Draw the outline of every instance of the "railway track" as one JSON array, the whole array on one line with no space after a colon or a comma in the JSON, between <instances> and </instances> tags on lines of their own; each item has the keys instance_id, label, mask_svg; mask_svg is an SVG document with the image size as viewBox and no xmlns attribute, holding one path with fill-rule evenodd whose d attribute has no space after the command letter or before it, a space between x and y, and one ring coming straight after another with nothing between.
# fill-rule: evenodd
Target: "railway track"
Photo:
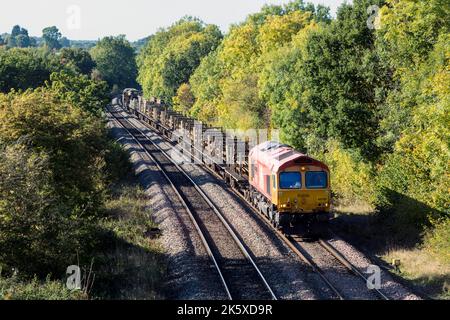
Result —
<instances>
[{"instance_id":1,"label":"railway track","mask_svg":"<svg viewBox=\"0 0 450 320\"><path fill-rule=\"evenodd\" d=\"M322 239L317 239L310 242L302 237L294 234L295 235L284 235L303 255L309 262L317 268L339 293L341 299L362 300L390 300L387 296L377 288L369 289L367 285L367 278L349 261L335 248L326 240Z\"/></svg>"},{"instance_id":2,"label":"railway track","mask_svg":"<svg viewBox=\"0 0 450 320\"><path fill-rule=\"evenodd\" d=\"M179 165L172 161L170 157L134 125L115 110L108 110L111 115L129 134L142 148L155 163L173 189L192 221L219 276L220 280L229 299L248 300L277 300L276 296L247 249L220 212L201 189L186 173Z\"/></svg>"},{"instance_id":3,"label":"railway track","mask_svg":"<svg viewBox=\"0 0 450 320\"><path fill-rule=\"evenodd\" d=\"M374 299L389 300L389 298L378 289L368 289L366 277L349 261L336 249L325 240L321 239L317 239L311 242L305 242L303 238L295 234L285 234L283 231L275 229L265 215L261 214L257 208L250 202L236 189L230 187L231 191L242 200L255 212L278 236L292 251L296 255L310 267L313 271L317 273L322 280L333 293L336 299L344 300L351 299ZM171 145L174 143L167 137L161 136L157 130L148 123L143 121L146 127L150 129L161 138ZM213 170L207 166L202 167L220 180L223 178ZM341 279L337 281L334 273L339 272ZM327 267L323 265L324 256L328 263ZM322 259L322 264L319 260Z\"/></svg>"}]
</instances>

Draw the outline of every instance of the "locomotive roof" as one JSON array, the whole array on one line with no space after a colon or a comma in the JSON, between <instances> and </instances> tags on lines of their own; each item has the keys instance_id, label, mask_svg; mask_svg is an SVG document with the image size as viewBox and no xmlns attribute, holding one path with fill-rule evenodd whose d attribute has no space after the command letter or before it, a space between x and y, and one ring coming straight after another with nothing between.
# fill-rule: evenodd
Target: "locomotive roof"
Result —
<instances>
[{"instance_id":1,"label":"locomotive roof","mask_svg":"<svg viewBox=\"0 0 450 320\"><path fill-rule=\"evenodd\" d=\"M288 145L273 141L267 141L260 144L251 149L250 154L251 157L267 167L273 172L277 172L293 165L314 165L322 168L328 171L328 167L323 163L304 154L297 151Z\"/></svg>"}]
</instances>

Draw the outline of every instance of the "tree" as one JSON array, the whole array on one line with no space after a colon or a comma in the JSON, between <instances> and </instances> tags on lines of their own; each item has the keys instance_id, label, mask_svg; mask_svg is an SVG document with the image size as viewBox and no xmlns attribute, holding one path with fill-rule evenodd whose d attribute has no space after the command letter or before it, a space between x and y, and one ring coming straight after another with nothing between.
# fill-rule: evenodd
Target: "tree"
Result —
<instances>
[{"instance_id":1,"label":"tree","mask_svg":"<svg viewBox=\"0 0 450 320\"><path fill-rule=\"evenodd\" d=\"M25 90L29 88L35 88L41 85L43 85L46 80L49 80L51 73L60 69L62 66L57 64L53 56L40 49L28 48L24 49L18 48L14 48L6 50L0 47L0 92L8 92L12 89L20 90Z\"/></svg>"},{"instance_id":2,"label":"tree","mask_svg":"<svg viewBox=\"0 0 450 320\"><path fill-rule=\"evenodd\" d=\"M233 26L216 51L203 59L199 67L190 78L190 83L196 100L191 113L198 116L203 120L213 121L217 125L242 129L268 126L270 122L269 111L265 102L261 97L260 90L261 73L270 56L278 49L288 44L297 33L310 23L313 17L311 12L298 9L303 7L303 1L296 1L288 6L265 6L261 12L251 16L242 24Z\"/></svg>"},{"instance_id":3,"label":"tree","mask_svg":"<svg viewBox=\"0 0 450 320\"><path fill-rule=\"evenodd\" d=\"M67 101L85 111L87 111L95 115L99 115L102 111L104 107L108 102L108 88L106 82L102 81L91 80L88 76L71 72L71 71L64 70L58 73L53 73L50 77L50 84L47 84L47 89L51 90L54 95L63 101Z\"/></svg>"},{"instance_id":4,"label":"tree","mask_svg":"<svg viewBox=\"0 0 450 320\"><path fill-rule=\"evenodd\" d=\"M78 254L81 261L85 261L90 248L93 225L100 217L106 180L105 171L106 165L105 158L108 152L109 145L103 121L98 115L90 110L91 104L97 100L96 96L101 90L90 89L89 80L85 76L68 79L69 75L52 77L54 81L50 87L27 91L23 93L12 92L7 95L0 94L0 180L0 259L3 266L19 268L22 274L44 276L49 273L58 274L62 273L71 261L76 262Z\"/></svg>"},{"instance_id":5,"label":"tree","mask_svg":"<svg viewBox=\"0 0 450 320\"><path fill-rule=\"evenodd\" d=\"M83 74L90 75L93 69L95 68L96 64L93 60L90 54L87 50L79 48L63 48L60 52L60 59L62 64L74 66L77 71Z\"/></svg>"},{"instance_id":6,"label":"tree","mask_svg":"<svg viewBox=\"0 0 450 320\"><path fill-rule=\"evenodd\" d=\"M135 52L131 45L125 38L125 36L119 36L115 37L106 37L100 40L90 53L97 66L96 68L100 73L102 78L107 81L111 89L115 85L121 88L130 87L135 87L136 85L137 68L135 58Z\"/></svg>"},{"instance_id":7,"label":"tree","mask_svg":"<svg viewBox=\"0 0 450 320\"><path fill-rule=\"evenodd\" d=\"M51 181L52 179L48 155L43 152L34 152L31 148L19 143L0 146L0 194L2 195L0 203L0 261L3 267L16 268L20 268L21 274L40 274L44 268L48 271L55 271L62 261L70 257L67 251L68 240L74 235L69 222L70 209L61 200L58 196ZM68 247L76 249L73 243ZM62 254L58 257L59 249ZM77 241L74 237L71 241Z\"/></svg>"},{"instance_id":8,"label":"tree","mask_svg":"<svg viewBox=\"0 0 450 320\"><path fill-rule=\"evenodd\" d=\"M12 48L16 47L17 45L16 41L16 37L14 37L10 35L11 36L8 36L6 41L7 45L7 47Z\"/></svg>"},{"instance_id":9,"label":"tree","mask_svg":"<svg viewBox=\"0 0 450 320\"><path fill-rule=\"evenodd\" d=\"M379 53L388 63L394 76L393 88L389 93L386 105L382 108L380 131L380 139L386 151L386 158L382 164L377 183L381 194L379 201L382 208L388 209L398 220L420 228L424 225L448 216L450 179L448 174L450 162L450 133L448 124L450 112L449 61L450 25L447 18L448 8L443 1L435 0L426 2L401 0L403 1L388 1L389 6L383 7L381 27L378 32L377 49Z\"/></svg>"},{"instance_id":10,"label":"tree","mask_svg":"<svg viewBox=\"0 0 450 320\"><path fill-rule=\"evenodd\" d=\"M387 103L382 106L380 126L380 136L377 142L386 152L392 152L396 143L401 136L403 131L411 125L412 115L414 109L420 101L417 92L423 79L417 76L418 70L428 63L429 54L432 53L440 35L450 33L450 24L447 18L449 14L449 7L444 1L436 0L424 2L416 1L390 1L381 10L381 21L377 36L376 49L381 61L385 62L394 78L390 85L391 89L387 97Z\"/></svg>"},{"instance_id":11,"label":"tree","mask_svg":"<svg viewBox=\"0 0 450 320\"><path fill-rule=\"evenodd\" d=\"M28 32L25 28L21 28L19 25L15 25L12 30L6 42L7 42L8 47L12 48L13 47L17 47L24 48L29 47L33 44L28 34Z\"/></svg>"},{"instance_id":12,"label":"tree","mask_svg":"<svg viewBox=\"0 0 450 320\"><path fill-rule=\"evenodd\" d=\"M220 80L222 77L223 67L219 59L217 58L218 50L215 50L201 60L200 64L191 77L189 81L195 102L190 111L191 115L200 120L208 123L212 123L217 120L217 102L221 95Z\"/></svg>"},{"instance_id":13,"label":"tree","mask_svg":"<svg viewBox=\"0 0 450 320\"><path fill-rule=\"evenodd\" d=\"M222 37L221 33L218 27L214 25L206 25L199 20L190 17L186 17L177 22L170 27L162 30L157 33L149 39L146 46L142 49L138 58L139 68L139 75L138 80L142 87L146 96L157 96L163 98L167 101L171 101L175 95L180 85L188 82L190 77L199 64L202 58L208 54L218 46Z\"/></svg>"},{"instance_id":14,"label":"tree","mask_svg":"<svg viewBox=\"0 0 450 320\"><path fill-rule=\"evenodd\" d=\"M21 34L16 37L16 46L20 48L22 48L29 47L30 45L30 37L29 39L28 35Z\"/></svg>"},{"instance_id":15,"label":"tree","mask_svg":"<svg viewBox=\"0 0 450 320\"><path fill-rule=\"evenodd\" d=\"M71 46L71 44L70 40L65 37L62 37L59 41L62 48L67 48Z\"/></svg>"},{"instance_id":16,"label":"tree","mask_svg":"<svg viewBox=\"0 0 450 320\"><path fill-rule=\"evenodd\" d=\"M182 84L177 91L177 95L174 98L174 109L185 114L189 113L189 112L193 105L195 100L193 95L189 84Z\"/></svg>"},{"instance_id":17,"label":"tree","mask_svg":"<svg viewBox=\"0 0 450 320\"><path fill-rule=\"evenodd\" d=\"M61 47L60 40L62 36L57 27L55 26L51 26L53 27L48 27L43 29L42 34L43 32L43 38L45 42L46 47L51 50L56 49L60 49Z\"/></svg>"},{"instance_id":18,"label":"tree","mask_svg":"<svg viewBox=\"0 0 450 320\"><path fill-rule=\"evenodd\" d=\"M21 27L19 25L15 25L14 27L13 25L13 28L11 32L11 36L14 37L16 37L21 34Z\"/></svg>"},{"instance_id":19,"label":"tree","mask_svg":"<svg viewBox=\"0 0 450 320\"><path fill-rule=\"evenodd\" d=\"M379 105L385 100L384 85L389 82L389 73L373 49L375 41L375 32L367 27L367 7L374 3L367 0L356 0L353 5L344 4L338 9L337 19L326 25L312 29L292 43L291 49L281 49L282 53L273 59L266 67L265 80L269 90L262 93L270 101L274 125L285 131L284 135L294 146L315 153L315 146L324 146L324 142L329 139L336 139L346 148L360 152L366 160L374 160L380 155L380 151L374 142L378 137L379 115Z\"/></svg>"}]
</instances>

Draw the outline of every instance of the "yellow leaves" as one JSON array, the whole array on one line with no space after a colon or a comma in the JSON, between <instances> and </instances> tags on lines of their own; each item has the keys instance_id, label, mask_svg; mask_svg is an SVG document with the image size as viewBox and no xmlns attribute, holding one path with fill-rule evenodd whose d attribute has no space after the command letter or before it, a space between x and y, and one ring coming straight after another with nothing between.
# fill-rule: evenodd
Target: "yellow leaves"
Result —
<instances>
[{"instance_id":1,"label":"yellow leaves","mask_svg":"<svg viewBox=\"0 0 450 320\"><path fill-rule=\"evenodd\" d=\"M320 30L320 26L315 22L313 21L307 25L302 29L293 37L292 41L292 45L301 50L303 56L306 56L306 49L307 39L310 34L310 33L315 32Z\"/></svg>"},{"instance_id":2,"label":"yellow leaves","mask_svg":"<svg viewBox=\"0 0 450 320\"><path fill-rule=\"evenodd\" d=\"M185 83L179 87L177 91L177 95L173 98L174 104L174 109L185 114L187 114L194 104L195 100L195 99L191 91L191 88L189 84Z\"/></svg>"},{"instance_id":3,"label":"yellow leaves","mask_svg":"<svg viewBox=\"0 0 450 320\"><path fill-rule=\"evenodd\" d=\"M333 191L337 193L342 202L347 203L354 201L364 202L370 204L374 203L375 191L374 178L371 165L360 161L356 161L351 154L340 146L338 142L332 140L327 143L328 152L323 155L325 161L328 165L331 171L331 186Z\"/></svg>"},{"instance_id":4,"label":"yellow leaves","mask_svg":"<svg viewBox=\"0 0 450 320\"><path fill-rule=\"evenodd\" d=\"M293 37L308 24L311 18L311 12L294 11L289 14L281 16L272 16L268 17L266 23L261 28L259 32L258 38L263 54L276 49L290 42Z\"/></svg>"},{"instance_id":5,"label":"yellow leaves","mask_svg":"<svg viewBox=\"0 0 450 320\"><path fill-rule=\"evenodd\" d=\"M270 112L266 105L268 101L264 101L264 88L268 79L275 76L264 68L284 56L281 50L292 42L293 38L307 25L311 31L317 26L311 22L311 13L296 10L283 15L268 15L263 24L258 24L249 18L246 23L233 27L222 43L217 52L215 66L220 66L221 70L220 79L214 79L217 86L217 96L207 101L202 101L204 106L194 106L194 114L199 115L214 115L218 118L215 124L227 127L243 129L256 128L270 125L269 117L266 113ZM194 81L193 90L198 98L198 81ZM293 108L297 108L299 104L295 100L291 102ZM202 83L203 87L210 79L203 79ZM299 37L299 41L307 37L304 31L303 38ZM207 107L208 111L204 112L199 110ZM197 80L195 74L193 80ZM213 113L210 109L216 109Z\"/></svg>"},{"instance_id":6,"label":"yellow leaves","mask_svg":"<svg viewBox=\"0 0 450 320\"><path fill-rule=\"evenodd\" d=\"M3 299L6 300L12 300L13 298L13 296L11 292L7 292L4 296Z\"/></svg>"},{"instance_id":7,"label":"yellow leaves","mask_svg":"<svg viewBox=\"0 0 450 320\"><path fill-rule=\"evenodd\" d=\"M403 178L407 187L406 193L410 197L425 204L434 209L441 210L450 207L450 198L448 194L450 187L450 149L450 105L449 101L450 85L449 62L448 36L444 35L440 38L428 60L415 72L409 72L408 76L403 76L402 83L404 90L411 91L415 98L417 105L413 108L411 125L404 132L396 144L394 154L397 160L389 165L397 171L401 169L405 172Z\"/></svg>"},{"instance_id":8,"label":"yellow leaves","mask_svg":"<svg viewBox=\"0 0 450 320\"><path fill-rule=\"evenodd\" d=\"M253 23L248 23L231 30L229 35L224 40L222 46L222 50L220 50L218 57L224 64L226 69L231 71L237 67L243 67L248 66L248 64L251 60L253 56L258 55L258 48L256 42L257 28Z\"/></svg>"}]
</instances>

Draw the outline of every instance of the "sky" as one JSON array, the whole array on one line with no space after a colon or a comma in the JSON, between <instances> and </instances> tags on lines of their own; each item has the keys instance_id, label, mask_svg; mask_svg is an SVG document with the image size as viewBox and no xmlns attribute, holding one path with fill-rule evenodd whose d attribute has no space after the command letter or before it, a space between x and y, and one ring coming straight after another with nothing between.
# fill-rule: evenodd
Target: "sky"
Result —
<instances>
[{"instance_id":1,"label":"sky","mask_svg":"<svg viewBox=\"0 0 450 320\"><path fill-rule=\"evenodd\" d=\"M0 34L6 32L10 33L13 26L17 24L27 29L32 36L41 36L43 28L54 25L58 27L64 36L73 40L95 40L105 36L125 34L129 40L134 41L155 33L159 28L169 26L174 22L186 15L198 17L207 23L217 24L225 33L231 24L243 21L248 14L258 12L264 4L286 4L290 0L126 0L3 0L0 12ZM330 7L333 15L336 11L337 7L346 0L305 0L317 4L323 4Z\"/></svg>"}]
</instances>

